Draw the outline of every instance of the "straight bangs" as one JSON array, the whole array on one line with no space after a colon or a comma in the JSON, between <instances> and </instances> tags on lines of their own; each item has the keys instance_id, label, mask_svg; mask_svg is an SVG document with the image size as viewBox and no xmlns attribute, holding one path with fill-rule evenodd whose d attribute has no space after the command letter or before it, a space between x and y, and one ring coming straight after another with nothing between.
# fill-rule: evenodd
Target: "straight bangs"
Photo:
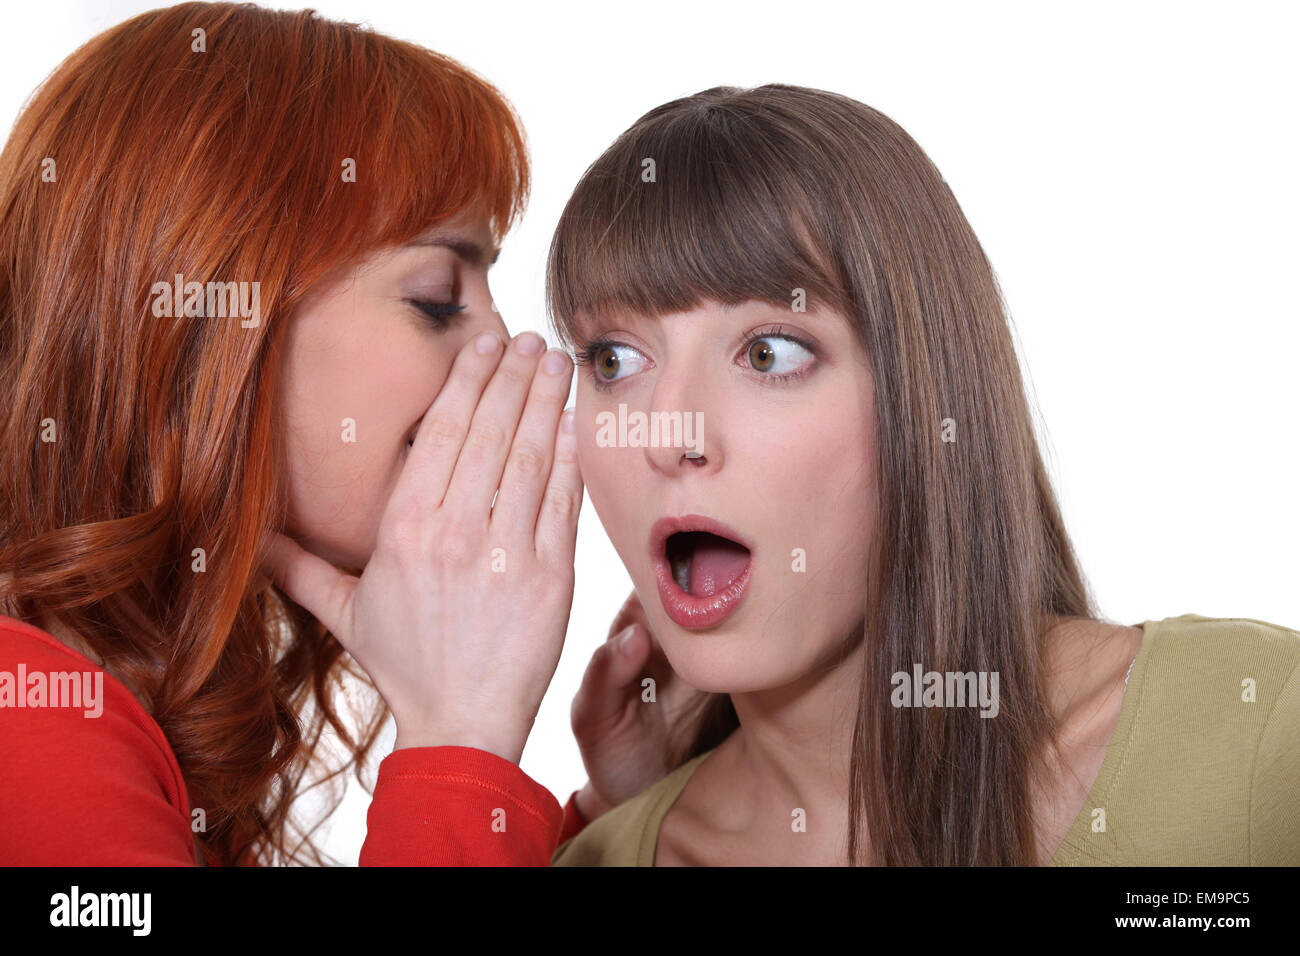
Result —
<instances>
[{"instance_id":1,"label":"straight bangs","mask_svg":"<svg viewBox=\"0 0 1300 956\"><path fill-rule=\"evenodd\" d=\"M646 113L586 170L564 210L550 246L547 271L547 306L559 337L570 348L583 340L582 322L598 322L612 313L626 311L649 318L689 310L708 300L732 306L751 299L799 309L798 302L823 302L848 315L853 311L853 298L833 241L835 215L823 195L792 159L802 151L787 130L741 101L719 102L734 90L719 87L690 98L699 105L683 110L678 100Z\"/></svg>"}]
</instances>

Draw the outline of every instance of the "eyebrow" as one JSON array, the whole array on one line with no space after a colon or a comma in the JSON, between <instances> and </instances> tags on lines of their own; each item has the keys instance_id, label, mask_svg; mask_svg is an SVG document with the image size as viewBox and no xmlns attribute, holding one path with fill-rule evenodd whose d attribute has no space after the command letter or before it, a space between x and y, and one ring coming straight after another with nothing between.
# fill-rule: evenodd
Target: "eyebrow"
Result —
<instances>
[{"instance_id":1,"label":"eyebrow","mask_svg":"<svg viewBox=\"0 0 1300 956\"><path fill-rule=\"evenodd\" d=\"M487 247L464 237L456 235L445 234L418 238L404 245L407 247L443 247L448 248L463 261L470 265L480 267L494 264L499 258L501 250L499 246Z\"/></svg>"}]
</instances>

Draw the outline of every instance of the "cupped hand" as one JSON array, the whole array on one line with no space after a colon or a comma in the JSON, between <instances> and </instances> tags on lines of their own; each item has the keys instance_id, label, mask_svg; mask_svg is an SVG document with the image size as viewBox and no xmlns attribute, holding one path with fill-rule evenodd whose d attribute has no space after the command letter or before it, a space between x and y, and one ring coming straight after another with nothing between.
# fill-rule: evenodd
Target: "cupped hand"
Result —
<instances>
[{"instance_id":1,"label":"cupped hand","mask_svg":"<svg viewBox=\"0 0 1300 956\"><path fill-rule=\"evenodd\" d=\"M578 809L589 820L634 796L670 772L671 748L682 722L707 695L689 686L675 673L649 628L648 619L634 591L614 618L607 641L594 651L571 707L571 724L590 780L577 795ZM654 701L647 700L652 686Z\"/></svg>"},{"instance_id":2,"label":"cupped hand","mask_svg":"<svg viewBox=\"0 0 1300 956\"><path fill-rule=\"evenodd\" d=\"M576 529L583 494L571 411L564 414L573 365L560 351L529 355L517 346L527 333L505 347L498 336L486 332L462 348L442 389L427 411L380 522L375 549L361 576L347 575L282 534L276 536L264 567L272 582L324 624L365 670L392 711L397 727L396 748L453 745L479 748L517 763L559 659L572 602Z\"/></svg>"}]
</instances>

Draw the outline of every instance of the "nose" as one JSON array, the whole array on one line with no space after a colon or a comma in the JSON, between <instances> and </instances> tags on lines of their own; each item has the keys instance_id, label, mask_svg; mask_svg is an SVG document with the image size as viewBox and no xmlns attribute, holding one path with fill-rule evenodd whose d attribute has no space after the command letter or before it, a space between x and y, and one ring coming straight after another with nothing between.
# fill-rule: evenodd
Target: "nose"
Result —
<instances>
[{"instance_id":1,"label":"nose","mask_svg":"<svg viewBox=\"0 0 1300 956\"><path fill-rule=\"evenodd\" d=\"M646 441L643 452L651 469L666 477L677 478L688 475L702 476L720 469L724 461L719 414L721 404L713 394L707 375L702 370L697 374L687 367L676 371L665 367L657 378L649 407L646 411ZM706 422L710 428L706 437Z\"/></svg>"}]
</instances>

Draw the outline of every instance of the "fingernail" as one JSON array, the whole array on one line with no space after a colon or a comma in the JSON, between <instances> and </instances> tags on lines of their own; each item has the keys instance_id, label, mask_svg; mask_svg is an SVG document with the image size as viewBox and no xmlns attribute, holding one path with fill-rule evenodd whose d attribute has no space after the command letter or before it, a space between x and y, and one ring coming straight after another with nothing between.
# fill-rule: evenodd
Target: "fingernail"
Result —
<instances>
[{"instance_id":1,"label":"fingernail","mask_svg":"<svg viewBox=\"0 0 1300 956\"><path fill-rule=\"evenodd\" d=\"M524 332L515 339L515 347L521 353L527 355L534 355L539 353L545 346L545 342L540 336L533 332Z\"/></svg>"},{"instance_id":2,"label":"fingernail","mask_svg":"<svg viewBox=\"0 0 1300 956\"><path fill-rule=\"evenodd\" d=\"M575 409L570 408L565 411L562 416L561 426L563 431L567 433L573 433L576 428L576 414Z\"/></svg>"},{"instance_id":3,"label":"fingernail","mask_svg":"<svg viewBox=\"0 0 1300 956\"><path fill-rule=\"evenodd\" d=\"M565 353L559 350L550 350L543 361L543 370L549 374L559 374L563 372L568 364L568 359Z\"/></svg>"},{"instance_id":4,"label":"fingernail","mask_svg":"<svg viewBox=\"0 0 1300 956\"><path fill-rule=\"evenodd\" d=\"M634 624L626 627L608 637L607 641L612 644L616 644L624 638L635 626Z\"/></svg>"},{"instance_id":5,"label":"fingernail","mask_svg":"<svg viewBox=\"0 0 1300 956\"><path fill-rule=\"evenodd\" d=\"M625 629L617 638L618 648L623 655L630 656L632 653L632 639L635 628L634 624Z\"/></svg>"},{"instance_id":6,"label":"fingernail","mask_svg":"<svg viewBox=\"0 0 1300 956\"><path fill-rule=\"evenodd\" d=\"M496 350L501 344L498 336L490 332L485 332L478 337L475 343L475 347L477 352L484 355L490 354Z\"/></svg>"}]
</instances>

